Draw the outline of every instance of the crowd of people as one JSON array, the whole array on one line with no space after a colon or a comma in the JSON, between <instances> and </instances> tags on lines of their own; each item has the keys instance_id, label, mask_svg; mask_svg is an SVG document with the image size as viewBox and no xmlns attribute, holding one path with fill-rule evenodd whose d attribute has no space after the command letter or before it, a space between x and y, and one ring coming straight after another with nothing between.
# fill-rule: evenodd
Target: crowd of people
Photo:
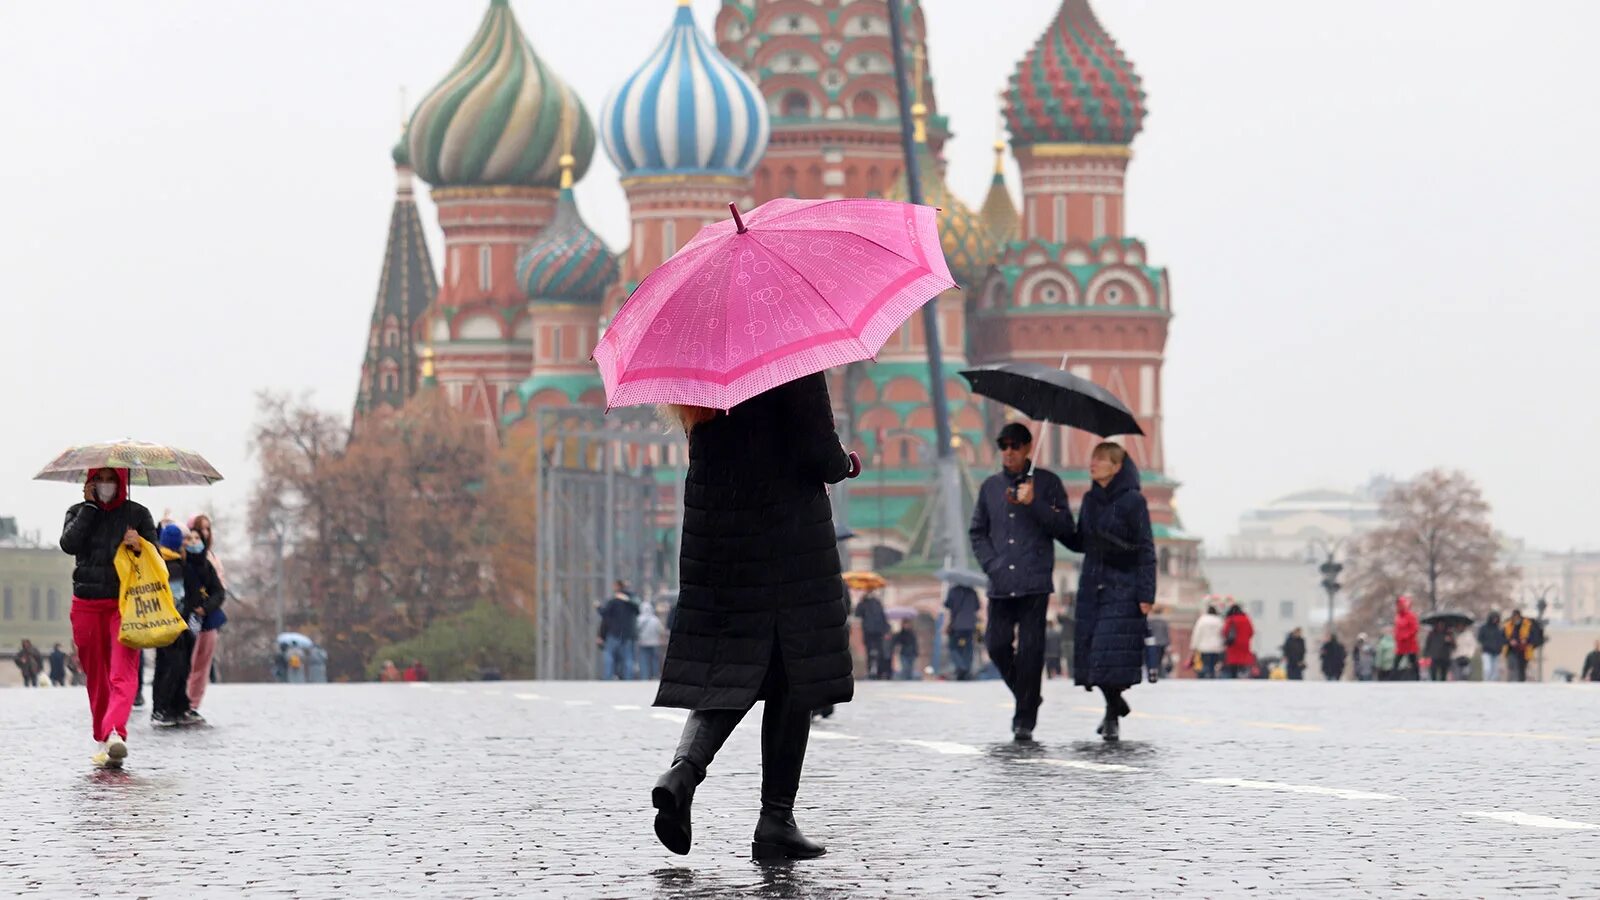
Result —
<instances>
[{"instance_id":1,"label":"crowd of people","mask_svg":"<svg viewBox=\"0 0 1600 900\"><path fill-rule=\"evenodd\" d=\"M601 650L603 680L652 680L659 677L662 660L661 655L667 636L667 625L662 619L653 601L642 601L623 580L616 580L612 596L596 606L599 621L597 643Z\"/></svg>"},{"instance_id":2,"label":"crowd of people","mask_svg":"<svg viewBox=\"0 0 1600 900\"><path fill-rule=\"evenodd\" d=\"M98 766L117 767L128 755L128 721L133 706L142 701L144 654L120 643L122 578L116 559L124 549L135 558L153 552L164 568L177 613L187 626L172 643L155 650L155 670L151 685L151 725L158 727L204 724L200 709L209 682L218 634L227 620L222 608L227 591L220 561L215 554L211 520L203 515L193 517L185 528L166 516L158 524L146 507L129 499L129 472L124 469L103 468L90 472L84 483L83 500L68 509L59 543L62 550L74 557L71 621L75 651L70 657L58 645L51 655L53 680L56 653L63 653L62 668L75 656L88 693L92 738L97 744L91 760Z\"/></svg>"},{"instance_id":3,"label":"crowd of people","mask_svg":"<svg viewBox=\"0 0 1600 900\"><path fill-rule=\"evenodd\" d=\"M44 654L28 639L23 639L12 660L19 670L24 687L80 685L84 683L80 664L76 650L66 651L60 643L55 643L49 654Z\"/></svg>"}]
</instances>

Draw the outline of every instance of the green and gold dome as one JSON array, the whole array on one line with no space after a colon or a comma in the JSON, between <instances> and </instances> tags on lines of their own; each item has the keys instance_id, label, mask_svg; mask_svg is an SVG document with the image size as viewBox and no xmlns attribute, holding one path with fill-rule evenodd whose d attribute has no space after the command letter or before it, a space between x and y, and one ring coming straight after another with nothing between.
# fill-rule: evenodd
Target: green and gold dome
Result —
<instances>
[{"instance_id":1,"label":"green and gold dome","mask_svg":"<svg viewBox=\"0 0 1600 900\"><path fill-rule=\"evenodd\" d=\"M417 107L407 132L407 153L417 174L432 186L499 186L558 187L565 125L570 120L575 177L581 178L592 160L595 144L593 125L578 95L539 59L517 22L507 0L493 0L476 34L453 68Z\"/></svg>"}]
</instances>

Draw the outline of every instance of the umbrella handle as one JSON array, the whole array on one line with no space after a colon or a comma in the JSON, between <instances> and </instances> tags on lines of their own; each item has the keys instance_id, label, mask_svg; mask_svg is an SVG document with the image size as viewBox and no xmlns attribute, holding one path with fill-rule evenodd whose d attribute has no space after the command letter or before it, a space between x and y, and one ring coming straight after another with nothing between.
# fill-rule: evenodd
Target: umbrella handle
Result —
<instances>
[{"instance_id":1,"label":"umbrella handle","mask_svg":"<svg viewBox=\"0 0 1600 900\"><path fill-rule=\"evenodd\" d=\"M743 234L749 230L745 225L736 204L731 202L728 205L737 228L737 234Z\"/></svg>"}]
</instances>

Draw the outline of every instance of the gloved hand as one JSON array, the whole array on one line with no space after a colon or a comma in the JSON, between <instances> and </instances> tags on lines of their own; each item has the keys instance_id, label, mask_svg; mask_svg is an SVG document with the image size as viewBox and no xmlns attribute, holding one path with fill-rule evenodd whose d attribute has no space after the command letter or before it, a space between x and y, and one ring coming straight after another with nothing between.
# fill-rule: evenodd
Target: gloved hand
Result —
<instances>
[{"instance_id":1,"label":"gloved hand","mask_svg":"<svg viewBox=\"0 0 1600 900\"><path fill-rule=\"evenodd\" d=\"M850 464L850 469L846 477L852 479L858 477L862 471L862 463L857 451L852 450L848 452L848 457Z\"/></svg>"}]
</instances>

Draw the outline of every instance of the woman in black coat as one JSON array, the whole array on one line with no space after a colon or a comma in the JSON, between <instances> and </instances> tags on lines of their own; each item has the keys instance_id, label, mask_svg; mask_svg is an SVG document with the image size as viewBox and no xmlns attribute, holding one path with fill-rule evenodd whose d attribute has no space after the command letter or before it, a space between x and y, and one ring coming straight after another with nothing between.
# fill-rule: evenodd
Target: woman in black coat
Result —
<instances>
[{"instance_id":1,"label":"woman in black coat","mask_svg":"<svg viewBox=\"0 0 1600 900\"><path fill-rule=\"evenodd\" d=\"M1088 689L1099 688L1105 697L1106 713L1098 730L1106 741L1119 741L1119 720L1132 711L1122 696L1124 691L1142 680L1148 615L1154 603L1156 586L1156 556L1147 504L1141 492L1138 468L1119 444L1108 442L1097 445L1091 457L1090 473L1094 483L1082 504L1071 549L1084 554L1076 603L1073 677L1076 683Z\"/></svg>"},{"instance_id":2,"label":"woman in black coat","mask_svg":"<svg viewBox=\"0 0 1600 900\"><path fill-rule=\"evenodd\" d=\"M655 705L692 710L670 768L658 781L652 793L656 835L669 850L683 855L690 849L692 796L718 750L757 700L763 700L761 809L751 850L756 859L794 859L820 856L825 848L802 835L792 815L813 710L852 699L852 661L848 643L848 606L826 485L860 474L859 459L839 444L824 375L815 374L770 390L723 413L690 407L670 408L689 435L677 619L670 636Z\"/></svg>"}]
</instances>

